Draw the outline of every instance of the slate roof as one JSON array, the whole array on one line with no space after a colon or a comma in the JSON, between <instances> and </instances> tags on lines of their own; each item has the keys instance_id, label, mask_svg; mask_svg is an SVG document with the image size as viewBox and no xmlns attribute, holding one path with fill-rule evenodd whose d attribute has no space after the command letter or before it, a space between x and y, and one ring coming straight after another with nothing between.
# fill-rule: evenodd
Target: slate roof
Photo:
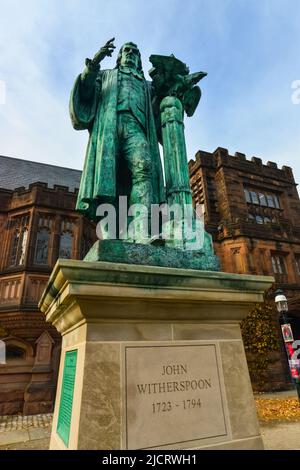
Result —
<instances>
[{"instance_id":1,"label":"slate roof","mask_svg":"<svg viewBox=\"0 0 300 470\"><path fill-rule=\"evenodd\" d=\"M36 162L10 157L0 155L0 188L5 189L13 190L20 187L24 187L27 189L31 183L40 182L47 183L49 188L53 188L54 185L67 186L72 193L75 188L79 188L80 180L82 171L78 170Z\"/></svg>"}]
</instances>

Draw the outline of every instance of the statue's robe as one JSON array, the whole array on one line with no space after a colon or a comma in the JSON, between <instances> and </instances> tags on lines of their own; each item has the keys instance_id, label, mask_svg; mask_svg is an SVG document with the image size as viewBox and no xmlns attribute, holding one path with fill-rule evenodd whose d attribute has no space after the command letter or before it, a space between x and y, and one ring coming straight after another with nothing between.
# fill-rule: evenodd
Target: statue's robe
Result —
<instances>
[{"instance_id":1,"label":"statue's robe","mask_svg":"<svg viewBox=\"0 0 300 470\"><path fill-rule=\"evenodd\" d=\"M118 81L118 69L99 71L93 78L93 73L87 73L83 83L81 74L76 80L70 97L70 114L74 128L79 130L86 129L90 132L89 139L77 202L76 209L84 214L89 218L95 220L97 206L103 202L110 202L114 204L120 193L117 180L118 156L117 113ZM147 138L149 143L152 162L152 179L153 203L161 204L164 200L164 188L162 168L159 152L154 118L151 101L151 93L148 83L144 79L146 98Z\"/></svg>"}]
</instances>

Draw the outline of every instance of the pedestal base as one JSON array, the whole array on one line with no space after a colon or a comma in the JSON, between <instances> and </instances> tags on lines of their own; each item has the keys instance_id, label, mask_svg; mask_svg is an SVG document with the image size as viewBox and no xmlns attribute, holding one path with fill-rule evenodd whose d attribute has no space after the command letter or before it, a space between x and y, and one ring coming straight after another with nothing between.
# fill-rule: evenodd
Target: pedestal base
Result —
<instances>
[{"instance_id":1,"label":"pedestal base","mask_svg":"<svg viewBox=\"0 0 300 470\"><path fill-rule=\"evenodd\" d=\"M207 235L208 240L204 245L204 249L200 251L194 250L183 250L165 246L159 246L151 244L145 244L125 242L121 240L97 240L85 257L85 261L93 262L98 261L121 263L138 265L153 266L187 269L217 271L220 269L219 259L210 248L209 241L209 236Z\"/></svg>"},{"instance_id":2,"label":"pedestal base","mask_svg":"<svg viewBox=\"0 0 300 470\"><path fill-rule=\"evenodd\" d=\"M46 317L63 335L61 360L50 449L263 449L239 325L254 303L261 301L263 292L274 280L269 277L243 276L221 273L107 263L92 263L76 261L59 260L53 272L40 304L41 309L46 313Z\"/></svg>"}]
</instances>

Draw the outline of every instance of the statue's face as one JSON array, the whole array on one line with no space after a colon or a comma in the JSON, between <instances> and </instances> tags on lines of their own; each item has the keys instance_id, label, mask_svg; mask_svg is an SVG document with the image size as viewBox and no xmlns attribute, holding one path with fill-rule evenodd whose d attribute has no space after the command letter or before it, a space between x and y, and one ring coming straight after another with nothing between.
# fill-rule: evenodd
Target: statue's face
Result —
<instances>
[{"instance_id":1,"label":"statue's face","mask_svg":"<svg viewBox=\"0 0 300 470\"><path fill-rule=\"evenodd\" d=\"M125 44L122 49L122 53L120 63L121 66L125 66L133 68L138 69L139 61L139 52L137 48L133 45L129 44Z\"/></svg>"}]
</instances>

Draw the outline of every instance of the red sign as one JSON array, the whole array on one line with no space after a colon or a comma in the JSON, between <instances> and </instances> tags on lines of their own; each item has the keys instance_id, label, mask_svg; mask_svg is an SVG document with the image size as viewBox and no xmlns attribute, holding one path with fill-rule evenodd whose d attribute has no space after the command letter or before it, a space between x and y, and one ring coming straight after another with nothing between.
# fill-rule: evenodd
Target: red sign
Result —
<instances>
[{"instance_id":1,"label":"red sign","mask_svg":"<svg viewBox=\"0 0 300 470\"><path fill-rule=\"evenodd\" d=\"M291 326L290 324L285 324L281 325L281 326L283 338L286 343L289 342L293 342L294 340L292 331Z\"/></svg>"}]
</instances>

